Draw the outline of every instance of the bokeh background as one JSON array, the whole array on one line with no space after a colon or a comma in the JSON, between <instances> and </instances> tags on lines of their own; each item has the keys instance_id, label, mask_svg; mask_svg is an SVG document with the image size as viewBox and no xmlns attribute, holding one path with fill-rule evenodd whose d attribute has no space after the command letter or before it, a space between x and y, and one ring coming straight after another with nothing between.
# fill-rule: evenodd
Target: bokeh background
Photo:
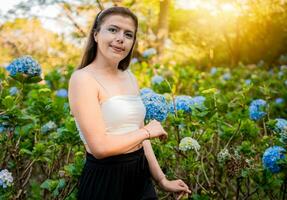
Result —
<instances>
[{"instance_id":1,"label":"bokeh background","mask_svg":"<svg viewBox=\"0 0 287 200\"><path fill-rule=\"evenodd\" d=\"M183 179L192 191L192 195L184 195L180 199L206 200L210 199L259 200L287 199L287 19L287 0L116 0L112 1L98 0L13 0L0 2L0 199L76 199L77 183L85 162L85 150L80 139L74 119L70 112L67 95L68 83L70 76L79 64L90 27L97 13L102 9L117 5L129 7L139 18L139 29L136 46L130 68L137 78L141 91L141 97L147 109L145 123L152 119L159 120L169 135L167 141L152 140L153 148L159 163L168 179ZM178 194L165 192L154 182L160 199L176 199Z\"/></svg>"}]
</instances>

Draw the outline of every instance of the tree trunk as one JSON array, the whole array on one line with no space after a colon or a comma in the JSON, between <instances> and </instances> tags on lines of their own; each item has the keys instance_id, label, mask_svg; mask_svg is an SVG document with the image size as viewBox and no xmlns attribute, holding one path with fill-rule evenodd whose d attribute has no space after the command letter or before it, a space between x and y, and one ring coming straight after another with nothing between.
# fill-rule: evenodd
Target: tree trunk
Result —
<instances>
[{"instance_id":1,"label":"tree trunk","mask_svg":"<svg viewBox=\"0 0 287 200\"><path fill-rule=\"evenodd\" d=\"M168 20L169 8L170 0L161 0L160 3L160 9L158 21L157 39L157 44L156 48L158 52L158 54L162 53L162 52L164 48L164 43L167 38L168 34Z\"/></svg>"}]
</instances>

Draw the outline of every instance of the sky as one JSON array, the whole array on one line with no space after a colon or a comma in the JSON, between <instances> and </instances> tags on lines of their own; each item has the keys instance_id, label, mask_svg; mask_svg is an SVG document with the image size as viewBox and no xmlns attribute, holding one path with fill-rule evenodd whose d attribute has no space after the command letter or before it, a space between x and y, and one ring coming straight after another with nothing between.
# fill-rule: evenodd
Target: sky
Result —
<instances>
[{"instance_id":1,"label":"sky","mask_svg":"<svg viewBox=\"0 0 287 200\"><path fill-rule=\"evenodd\" d=\"M53 19L54 18L59 14L60 10L58 6L52 5L54 6L45 6L43 10L43 8L36 7L31 10L31 11L34 15L41 16L40 20L44 28L45 28L53 32L60 33L58 34L70 32L71 27L67 26L67 22L62 21ZM7 13L8 10L12 8L16 5L23 0L10 0L8 1L0 0L0 12L3 14ZM3 19L0 19L0 23L3 23ZM65 29L62 27L66 27Z\"/></svg>"}]
</instances>

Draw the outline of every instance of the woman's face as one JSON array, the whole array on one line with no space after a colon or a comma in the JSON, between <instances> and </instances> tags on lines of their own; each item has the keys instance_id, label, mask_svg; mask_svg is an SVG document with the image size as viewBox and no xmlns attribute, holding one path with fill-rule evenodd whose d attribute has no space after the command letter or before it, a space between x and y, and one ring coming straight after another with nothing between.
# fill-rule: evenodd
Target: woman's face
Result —
<instances>
[{"instance_id":1,"label":"woman's face","mask_svg":"<svg viewBox=\"0 0 287 200\"><path fill-rule=\"evenodd\" d=\"M102 56L107 59L112 60L116 62L119 62L127 56L131 49L134 41L135 35L135 25L133 19L129 17L125 17L120 15L111 15L106 17L105 16L103 23L101 24L100 31L95 34L95 40L97 43L97 56Z\"/></svg>"}]
</instances>

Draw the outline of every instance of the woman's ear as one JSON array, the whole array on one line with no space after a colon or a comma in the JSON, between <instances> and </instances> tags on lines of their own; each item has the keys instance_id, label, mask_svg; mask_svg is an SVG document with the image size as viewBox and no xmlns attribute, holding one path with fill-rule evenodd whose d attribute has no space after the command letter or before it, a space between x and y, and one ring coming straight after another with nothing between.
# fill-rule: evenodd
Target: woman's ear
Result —
<instances>
[{"instance_id":1,"label":"woman's ear","mask_svg":"<svg viewBox=\"0 0 287 200\"><path fill-rule=\"evenodd\" d=\"M97 32L94 32L94 39L96 43L98 39L97 38Z\"/></svg>"}]
</instances>

